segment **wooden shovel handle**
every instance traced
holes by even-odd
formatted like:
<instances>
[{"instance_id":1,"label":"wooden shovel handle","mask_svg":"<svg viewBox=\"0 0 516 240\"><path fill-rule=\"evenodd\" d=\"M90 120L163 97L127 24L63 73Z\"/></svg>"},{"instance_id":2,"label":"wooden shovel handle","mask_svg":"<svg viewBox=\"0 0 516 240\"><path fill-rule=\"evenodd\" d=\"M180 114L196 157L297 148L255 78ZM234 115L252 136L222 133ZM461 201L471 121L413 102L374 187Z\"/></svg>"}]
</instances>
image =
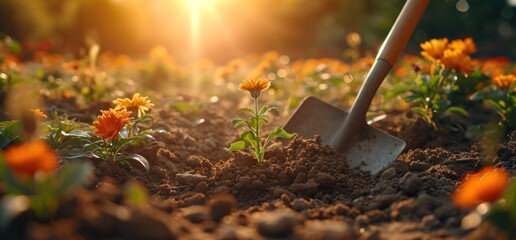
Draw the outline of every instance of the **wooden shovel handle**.
<instances>
[{"instance_id":1,"label":"wooden shovel handle","mask_svg":"<svg viewBox=\"0 0 516 240\"><path fill-rule=\"evenodd\" d=\"M404 48L407 42L430 0L408 0L405 4L387 37L379 51L375 62L367 75L355 101L345 121L337 130L332 141L337 149L345 149L352 145L353 141L357 138L366 123L366 114L371 103L375 95L377 90L396 61L400 53Z\"/></svg>"},{"instance_id":2,"label":"wooden shovel handle","mask_svg":"<svg viewBox=\"0 0 516 240\"><path fill-rule=\"evenodd\" d=\"M402 50L403 50L420 18L425 10L426 7L430 0L408 0L401 11L398 17L390 31L387 37L383 43L377 55L377 59L381 59L387 62L393 66Z\"/></svg>"}]
</instances>

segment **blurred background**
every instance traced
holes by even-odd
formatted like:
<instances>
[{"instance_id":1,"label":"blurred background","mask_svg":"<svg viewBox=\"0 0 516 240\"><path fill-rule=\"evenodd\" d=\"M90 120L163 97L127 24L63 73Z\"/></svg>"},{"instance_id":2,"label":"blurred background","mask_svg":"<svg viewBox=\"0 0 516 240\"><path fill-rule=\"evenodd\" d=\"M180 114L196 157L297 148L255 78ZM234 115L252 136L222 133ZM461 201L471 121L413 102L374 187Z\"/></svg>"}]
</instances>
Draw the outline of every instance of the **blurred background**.
<instances>
[{"instance_id":1,"label":"blurred background","mask_svg":"<svg viewBox=\"0 0 516 240\"><path fill-rule=\"evenodd\" d=\"M134 55L145 54L153 47L159 45L166 47L172 55L183 59L205 57L218 61L223 61L243 55L273 50L296 57L340 57L346 49L357 46L375 53L388 32L405 1L401 0L244 0L27 0L0 0L0 34L7 35L23 43L25 48L47 48L52 51L75 53L92 43L98 43L104 51ZM516 60L516 0L432 0L407 46L406 52L419 53L419 43L432 38L446 37L450 39L472 37L478 45L477 57L505 56Z\"/></svg>"}]
</instances>

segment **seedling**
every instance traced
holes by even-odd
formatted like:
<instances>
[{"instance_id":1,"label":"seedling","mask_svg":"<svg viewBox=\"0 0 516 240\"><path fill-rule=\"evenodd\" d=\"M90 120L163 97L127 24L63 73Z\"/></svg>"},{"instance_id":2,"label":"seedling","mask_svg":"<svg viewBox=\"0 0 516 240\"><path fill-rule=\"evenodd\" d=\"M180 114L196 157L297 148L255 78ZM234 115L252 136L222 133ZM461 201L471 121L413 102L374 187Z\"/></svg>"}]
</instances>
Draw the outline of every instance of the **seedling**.
<instances>
[{"instance_id":1,"label":"seedling","mask_svg":"<svg viewBox=\"0 0 516 240\"><path fill-rule=\"evenodd\" d=\"M226 151L240 151L246 149L254 154L259 164L263 163L266 148L271 141L277 138L284 138L289 139L295 136L295 134L290 134L281 128L276 126L268 135L263 144L260 135L260 128L263 124L269 122L265 115L275 108L264 105L260 110L259 105L259 98L262 92L270 87L270 81L264 79L260 77L258 78L252 78L244 80L238 88L243 91L248 91L253 99L254 103L254 108L245 108L241 110L252 114L249 119L236 118L232 120L233 127L244 126L247 130L241 132L239 136L240 140L231 144L229 148L225 148Z\"/></svg>"}]
</instances>

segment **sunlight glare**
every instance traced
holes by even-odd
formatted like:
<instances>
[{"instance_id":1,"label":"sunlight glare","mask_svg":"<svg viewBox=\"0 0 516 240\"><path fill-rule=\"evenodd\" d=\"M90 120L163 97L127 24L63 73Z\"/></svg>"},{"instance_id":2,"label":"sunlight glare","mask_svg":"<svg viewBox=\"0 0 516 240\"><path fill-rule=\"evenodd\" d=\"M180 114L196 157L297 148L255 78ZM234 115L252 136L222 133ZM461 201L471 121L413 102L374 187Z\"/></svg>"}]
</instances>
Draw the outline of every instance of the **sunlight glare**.
<instances>
[{"instance_id":1,"label":"sunlight glare","mask_svg":"<svg viewBox=\"0 0 516 240\"><path fill-rule=\"evenodd\" d=\"M185 0L190 7L191 8L198 8L205 7L212 3L214 1L212 0Z\"/></svg>"}]
</instances>

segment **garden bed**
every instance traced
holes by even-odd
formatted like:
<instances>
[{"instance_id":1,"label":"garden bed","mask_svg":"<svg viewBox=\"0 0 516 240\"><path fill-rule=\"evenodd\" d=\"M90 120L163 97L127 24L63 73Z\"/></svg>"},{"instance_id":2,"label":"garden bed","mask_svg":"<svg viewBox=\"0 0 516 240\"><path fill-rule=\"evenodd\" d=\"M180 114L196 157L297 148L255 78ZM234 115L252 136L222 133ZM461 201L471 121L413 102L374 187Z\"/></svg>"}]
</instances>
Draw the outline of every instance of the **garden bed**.
<instances>
[{"instance_id":1,"label":"garden bed","mask_svg":"<svg viewBox=\"0 0 516 240\"><path fill-rule=\"evenodd\" d=\"M28 213L19 215L9 226L11 237L28 235L38 239L57 237L61 239L89 239L112 238L135 239L255 239L266 238L299 239L425 239L470 237L474 239L499 233L483 225L475 231L461 229L461 220L468 213L454 208L450 195L465 172L480 169L483 159L479 143L466 141L460 134L442 131L435 131L418 118L404 112L389 115L375 126L405 140L409 146L398 159L373 176L347 166L346 156L320 144L320 140L296 138L286 145L276 143L269 148L262 165L258 165L253 155L240 152L230 154L222 149L236 139L235 132L229 123L235 106L228 102L220 101L206 106L193 114L172 110L154 109L154 118L148 127L167 129L171 135L157 135L156 140L145 146L132 147L130 151L141 154L151 163L149 173L139 165L123 165L108 161L91 160L95 167L94 177L86 189L78 191L60 206L56 218L48 221L38 221ZM505 141L497 146L495 164L513 169L516 152L516 135L514 131ZM148 204L134 205L128 199L128 187L137 183L146 188L150 196ZM283 125L284 119L276 116L271 124Z\"/></svg>"},{"instance_id":2,"label":"garden bed","mask_svg":"<svg viewBox=\"0 0 516 240\"><path fill-rule=\"evenodd\" d=\"M0 157L0 237L7 239L453 239L505 238L514 224L516 215L507 204L516 190L515 183L508 187L516 162L515 102L514 85L516 81L514 64L504 58L474 60L469 56L477 50L472 38L462 40L434 39L423 44L423 57L405 56L383 83L371 105L368 116L371 125L405 141L408 145L398 158L374 175L348 166L345 155L322 143L319 136L269 141L261 138L278 126L283 126L304 97L313 95L342 108L349 108L374 60L368 56L347 62L337 59L295 59L273 52L257 57L235 59L220 67L208 62L179 65L162 46L151 50L148 58L132 60L124 55L100 54L100 45L92 45L87 55L78 60L46 52L35 52L34 59L20 60L22 56L11 50L5 50L0 69L2 114L0 128L2 153ZM486 166L497 167L488 174L496 180L482 182L477 175L469 175L468 180L478 180L468 187L463 177ZM490 224L501 219L509 223L505 233ZM487 216L484 202L490 202L492 207ZM258 109L258 97L262 104L275 107ZM240 117L250 112L254 114L248 121ZM3 44L6 49L13 40L5 38ZM461 198L457 192L465 189L469 191ZM256 107L244 109L253 99ZM279 132L278 136L289 138L289 133ZM257 85L245 87L250 79ZM491 221L481 221L481 217L492 217ZM270 143L264 151L260 145ZM238 134L246 126L249 130Z\"/></svg>"}]
</instances>

